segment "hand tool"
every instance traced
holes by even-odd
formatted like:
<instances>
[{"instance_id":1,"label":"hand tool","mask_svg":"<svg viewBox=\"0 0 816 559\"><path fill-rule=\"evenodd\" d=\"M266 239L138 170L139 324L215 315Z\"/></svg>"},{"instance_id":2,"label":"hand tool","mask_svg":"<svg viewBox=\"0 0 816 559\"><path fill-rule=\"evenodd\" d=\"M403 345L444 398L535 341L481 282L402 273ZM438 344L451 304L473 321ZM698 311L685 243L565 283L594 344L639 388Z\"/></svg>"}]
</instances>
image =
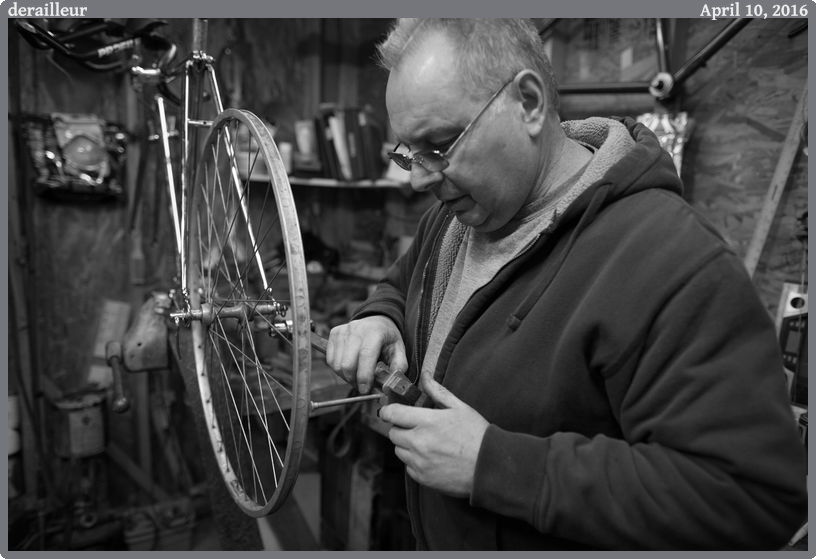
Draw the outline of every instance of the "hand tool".
<instances>
[{"instance_id":1,"label":"hand tool","mask_svg":"<svg viewBox=\"0 0 816 559\"><path fill-rule=\"evenodd\" d=\"M378 362L374 374L374 388L386 395L388 399L389 403L398 403L413 406L422 394L419 388L415 385L399 371L391 373L388 366L382 362ZM313 348L325 354L327 353L328 340L311 331L311 343Z\"/></svg>"}]
</instances>

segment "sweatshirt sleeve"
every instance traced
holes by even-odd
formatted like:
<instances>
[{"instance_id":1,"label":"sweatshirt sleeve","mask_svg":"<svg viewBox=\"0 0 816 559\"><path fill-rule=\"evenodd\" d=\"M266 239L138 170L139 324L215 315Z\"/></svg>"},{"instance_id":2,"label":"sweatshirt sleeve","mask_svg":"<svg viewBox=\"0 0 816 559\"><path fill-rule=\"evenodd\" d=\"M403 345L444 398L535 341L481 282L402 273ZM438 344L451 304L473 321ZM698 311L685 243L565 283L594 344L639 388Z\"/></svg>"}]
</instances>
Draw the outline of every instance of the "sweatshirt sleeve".
<instances>
[{"instance_id":1,"label":"sweatshirt sleeve","mask_svg":"<svg viewBox=\"0 0 816 559\"><path fill-rule=\"evenodd\" d=\"M603 436L589 437L563 431L544 438L505 431L493 425L487 429L478 459L470 504L529 522L539 531L609 549L779 549L800 526L807 516L806 461L788 401L774 326L736 256L721 253L676 290L635 345L605 377L607 392L623 432L623 440Z\"/></svg>"}]
</instances>

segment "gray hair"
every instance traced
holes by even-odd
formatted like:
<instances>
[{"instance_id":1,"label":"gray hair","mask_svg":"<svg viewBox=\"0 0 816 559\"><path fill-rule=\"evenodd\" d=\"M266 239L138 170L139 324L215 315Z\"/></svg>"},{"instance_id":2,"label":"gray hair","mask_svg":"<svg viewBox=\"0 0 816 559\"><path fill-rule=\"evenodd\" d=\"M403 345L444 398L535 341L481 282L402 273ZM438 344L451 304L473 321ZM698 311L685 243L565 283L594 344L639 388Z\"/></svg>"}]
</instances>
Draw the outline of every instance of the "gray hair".
<instances>
[{"instance_id":1,"label":"gray hair","mask_svg":"<svg viewBox=\"0 0 816 559\"><path fill-rule=\"evenodd\" d=\"M446 18L432 19L402 18L395 21L386 39L377 46L378 63L390 72L398 68L405 56L415 51L421 44L423 38L434 32L442 32L450 39L461 56L459 63L459 72L466 86L479 94L489 95L520 71L526 69L534 70L542 77L550 103L550 108L557 113L559 109L559 99L552 66L545 52L543 43L532 21L528 19L472 19Z\"/></svg>"}]
</instances>

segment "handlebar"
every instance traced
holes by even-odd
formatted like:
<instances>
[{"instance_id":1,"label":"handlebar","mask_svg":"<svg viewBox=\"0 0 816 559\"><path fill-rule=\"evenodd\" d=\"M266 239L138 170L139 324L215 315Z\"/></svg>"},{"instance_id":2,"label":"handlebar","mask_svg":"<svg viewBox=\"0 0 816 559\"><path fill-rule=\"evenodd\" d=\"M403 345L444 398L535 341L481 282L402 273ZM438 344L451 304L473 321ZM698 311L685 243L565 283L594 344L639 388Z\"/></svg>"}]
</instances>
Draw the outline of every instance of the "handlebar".
<instances>
[{"instance_id":1,"label":"handlebar","mask_svg":"<svg viewBox=\"0 0 816 559\"><path fill-rule=\"evenodd\" d=\"M96 72L114 72L128 69L134 81L134 87L138 88L144 83L150 83L156 86L160 93L177 106L181 100L168 88L168 83L181 73L184 63L169 67L178 52L174 43L160 34L158 30L168 23L163 20L129 20L127 26L109 19L82 20L64 32L54 33L29 20L17 19L15 24L19 33L30 45L40 50L52 50L75 61L84 67ZM162 53L151 69L138 66L138 59L122 59L106 62L107 58L114 54L131 51L141 44L148 50ZM77 41L98 36L103 33L117 39L88 50L80 50L76 45Z\"/></svg>"},{"instance_id":2,"label":"handlebar","mask_svg":"<svg viewBox=\"0 0 816 559\"><path fill-rule=\"evenodd\" d=\"M104 62L106 58L113 54L130 51L142 44L148 50L164 53L157 63L159 69L165 68L175 56L177 50L175 44L157 32L159 28L166 25L166 20L149 20L137 29L129 32L126 26L109 19L97 20L83 20L66 32L54 33L29 20L17 19L15 25L19 33L30 45L40 50L53 50L91 70L99 72L109 72L130 68L129 62L124 60ZM86 51L80 51L75 45L75 41L96 36L102 33L118 38L114 41Z\"/></svg>"}]
</instances>

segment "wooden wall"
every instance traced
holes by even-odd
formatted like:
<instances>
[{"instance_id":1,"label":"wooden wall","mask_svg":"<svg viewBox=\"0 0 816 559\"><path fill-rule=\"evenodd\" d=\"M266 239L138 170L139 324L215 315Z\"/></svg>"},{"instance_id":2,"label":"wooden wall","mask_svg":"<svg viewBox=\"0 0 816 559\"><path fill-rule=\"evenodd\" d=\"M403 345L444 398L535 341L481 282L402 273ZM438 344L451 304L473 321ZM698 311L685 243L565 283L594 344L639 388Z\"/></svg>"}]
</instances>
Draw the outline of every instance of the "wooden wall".
<instances>
[{"instance_id":1,"label":"wooden wall","mask_svg":"<svg viewBox=\"0 0 816 559\"><path fill-rule=\"evenodd\" d=\"M120 204L62 203L34 196L24 173L18 173L19 183L15 185L26 213L20 220L26 227L29 261L23 271L29 273L26 291L33 306L31 318L35 343L34 359L41 374L47 375L65 390L77 387L86 370L93 342L93 328L97 320L101 298L127 299L127 255L125 231L126 205ZM110 122L124 122L125 109L121 93L121 76L95 74L63 59L47 56L41 51L35 51L19 39L12 27L9 34L10 41L18 40L19 61L10 60L10 64L27 70L19 73L18 91L10 91L10 99L17 98L19 111L29 113L71 112L92 113Z\"/></svg>"},{"instance_id":2,"label":"wooden wall","mask_svg":"<svg viewBox=\"0 0 816 559\"><path fill-rule=\"evenodd\" d=\"M711 220L741 257L746 253L798 102L808 78L807 57L807 30L790 38L802 19L755 20L742 30L694 76L687 83L683 106L697 122L687 150L682 177L692 204ZM802 243L796 240L797 220L807 210L808 200L807 178L807 158L800 149L753 280L767 308L775 315L784 281L799 283L803 251ZM689 30L689 52L696 52L723 23L695 19Z\"/></svg>"},{"instance_id":3,"label":"wooden wall","mask_svg":"<svg viewBox=\"0 0 816 559\"><path fill-rule=\"evenodd\" d=\"M682 173L686 199L715 225L740 257L745 256L798 101L807 80L807 30L789 35L802 25L802 19L773 19L751 21L685 83L684 92L668 109L686 111L696 124L684 150ZM562 42L561 50L552 57L561 83L647 81L657 72L654 19L610 20L562 20L556 27L555 36ZM807 209L807 156L799 152L753 281L770 313L775 315L784 282L799 282L803 246L795 237L798 219ZM587 95L562 95L562 117L566 119L598 115L636 116L645 112L668 110L647 94ZM671 68L677 70L730 23L726 20L695 19L674 21L670 27L675 33L676 49L669 51Z\"/></svg>"}]
</instances>

